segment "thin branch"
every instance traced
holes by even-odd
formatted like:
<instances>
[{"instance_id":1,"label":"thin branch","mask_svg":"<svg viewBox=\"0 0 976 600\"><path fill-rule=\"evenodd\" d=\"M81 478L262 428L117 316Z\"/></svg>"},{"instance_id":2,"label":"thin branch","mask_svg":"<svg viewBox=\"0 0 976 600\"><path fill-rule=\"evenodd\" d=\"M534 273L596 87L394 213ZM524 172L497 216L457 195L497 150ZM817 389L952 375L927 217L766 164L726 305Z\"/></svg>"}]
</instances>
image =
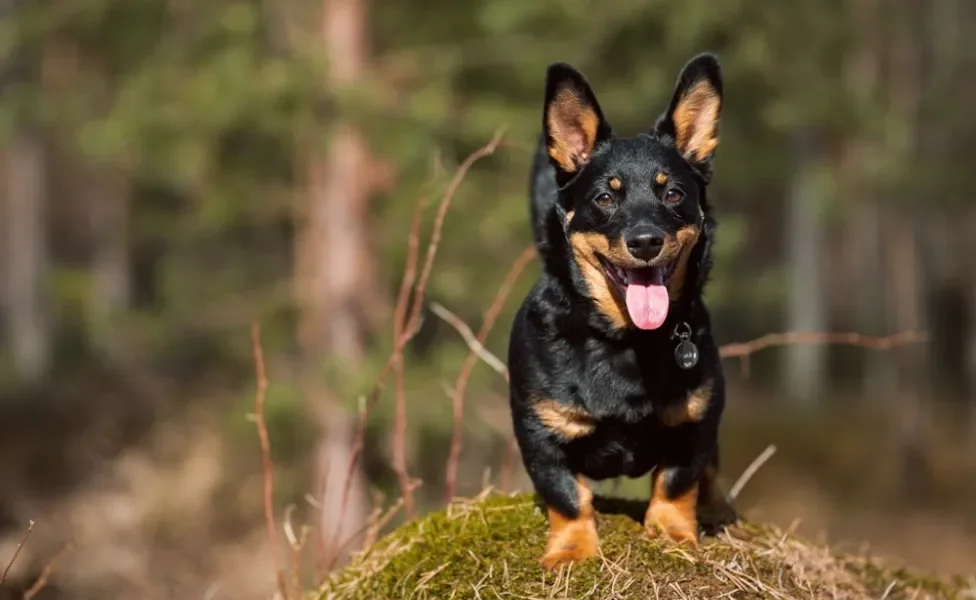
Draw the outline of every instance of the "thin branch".
<instances>
[{"instance_id":1,"label":"thin branch","mask_svg":"<svg viewBox=\"0 0 976 600\"><path fill-rule=\"evenodd\" d=\"M371 536L374 540L380 529L390 520L403 504L403 499L401 496L387 511L386 516L378 517L379 512L374 510L372 514L360 528L340 543L337 555L345 552L360 535L365 534L361 545L361 549L369 548ZM413 488L418 487L416 480L410 483ZM375 528L377 533L372 532Z\"/></svg>"},{"instance_id":2,"label":"thin branch","mask_svg":"<svg viewBox=\"0 0 976 600\"><path fill-rule=\"evenodd\" d=\"M361 412L340 506L340 515L344 515L351 488L352 477L363 449L366 423L374 408L385 386L386 380L406 345L417 332L420 319L420 311L429 277L440 241L444 220L451 202L465 176L476 161L494 153L501 143L504 129L499 129L489 143L469 155L458 168L443 194L435 218L423 269L414 289L413 306L408 320L385 363ZM419 231L410 234L419 237Z\"/></svg>"},{"instance_id":3,"label":"thin branch","mask_svg":"<svg viewBox=\"0 0 976 600\"><path fill-rule=\"evenodd\" d=\"M720 355L724 358L747 356L768 348L800 344L825 344L846 345L875 350L888 350L896 347L914 343L923 343L928 341L928 334L924 332L910 331L905 331L893 335L882 337L867 336L854 332L789 332L768 334L747 342L725 344L720 349Z\"/></svg>"},{"instance_id":4,"label":"thin branch","mask_svg":"<svg viewBox=\"0 0 976 600\"><path fill-rule=\"evenodd\" d=\"M395 381L395 410L393 452L393 467L397 476L406 513L412 517L414 513L413 495L406 463L406 440L407 418L403 356L403 348L399 345L406 329L406 315L411 289L415 282L418 261L420 238L419 234L423 216L429 197L425 194L418 202L414 211L409 231L407 259L403 277L394 311L393 355L393 365Z\"/></svg>"},{"instance_id":5,"label":"thin branch","mask_svg":"<svg viewBox=\"0 0 976 600\"><path fill-rule=\"evenodd\" d=\"M296 535L292 519L292 515L296 508L295 504L289 504L286 508L283 519L283 530L287 541L292 551L290 557L290 567L292 578L292 584L297 598L301 598L304 588L301 582L302 552L305 547L309 533L309 527L303 524L300 529L300 534Z\"/></svg>"},{"instance_id":6,"label":"thin branch","mask_svg":"<svg viewBox=\"0 0 976 600\"><path fill-rule=\"evenodd\" d=\"M897 579L892 580L886 588L881 597L880 600L886 600L889 596L891 592L898 583Z\"/></svg>"},{"instance_id":7,"label":"thin branch","mask_svg":"<svg viewBox=\"0 0 976 600\"><path fill-rule=\"evenodd\" d=\"M453 327L462 337L471 351L475 353L478 357L507 381L510 379L507 367L501 360L482 345L470 328L461 318L437 302L431 302L430 306L431 312Z\"/></svg>"},{"instance_id":8,"label":"thin branch","mask_svg":"<svg viewBox=\"0 0 976 600\"><path fill-rule=\"evenodd\" d=\"M274 559L279 590L284 599L289 597L285 580L285 574L279 555L279 549L273 503L273 466L271 458L270 442L265 419L264 410L265 400L268 383L265 366L261 334L260 324L256 322L252 325L251 334L256 377L255 411L254 416L259 438L262 458L263 492L264 515L268 540Z\"/></svg>"},{"instance_id":9,"label":"thin branch","mask_svg":"<svg viewBox=\"0 0 976 600\"><path fill-rule=\"evenodd\" d=\"M393 456L392 465L395 472L404 502L404 508L407 515L412 518L415 513L414 500L407 467L406 448L407 414L406 402L405 377L402 354L394 363L395 393L393 440Z\"/></svg>"},{"instance_id":10,"label":"thin branch","mask_svg":"<svg viewBox=\"0 0 976 600\"><path fill-rule=\"evenodd\" d=\"M462 447L463 423L463 402L468 381L479 356L472 348L463 363L456 380L452 394L453 424L452 438L445 476L445 490L446 502L450 503L453 499L455 491L457 474ZM525 248L512 264L487 311L480 329L475 340L482 348L514 286L524 269L537 254L533 243Z\"/></svg>"},{"instance_id":11,"label":"thin branch","mask_svg":"<svg viewBox=\"0 0 976 600\"><path fill-rule=\"evenodd\" d=\"M447 211L456 192L471 166L478 160L494 153L501 142L504 132L504 128L497 130L492 139L488 144L472 153L459 167L444 193L436 215L423 269L415 290L412 310L405 333L407 337L402 340L400 346L401 350L413 335L418 324L426 287L440 242L443 226Z\"/></svg>"},{"instance_id":12,"label":"thin branch","mask_svg":"<svg viewBox=\"0 0 976 600\"><path fill-rule=\"evenodd\" d=\"M777 450L775 445L769 445L760 455L755 458L743 472L729 491L729 495L730 499L734 500L748 482L763 464L769 460Z\"/></svg>"},{"instance_id":13,"label":"thin branch","mask_svg":"<svg viewBox=\"0 0 976 600\"><path fill-rule=\"evenodd\" d=\"M24 594L23 600L31 600L46 586L58 563L65 555L73 549L73 545L68 541L61 549L43 569L37 580Z\"/></svg>"},{"instance_id":14,"label":"thin branch","mask_svg":"<svg viewBox=\"0 0 976 600\"><path fill-rule=\"evenodd\" d=\"M19 542L11 558L3 572L0 576L0 586L5 581L11 568L31 534L34 526L34 521L30 520L26 531Z\"/></svg>"},{"instance_id":15,"label":"thin branch","mask_svg":"<svg viewBox=\"0 0 976 600\"><path fill-rule=\"evenodd\" d=\"M353 444L352 455L344 484L343 494L340 506L340 517L337 521L336 530L337 535L346 512L349 492L358 457L363 448L366 425L373 406L377 400L391 368L395 371L396 381L396 412L394 427L394 466L405 504L409 497L412 505L412 491L406 469L405 444L406 415L402 376L402 348L399 342L404 336L406 314L410 298L410 293L416 277L422 219L428 202L429 196L425 192L415 206L408 235L408 253L403 276L394 308L393 350L389 356L375 385L371 397L360 412ZM329 571L340 553L338 549L327 562L326 571Z\"/></svg>"}]
</instances>

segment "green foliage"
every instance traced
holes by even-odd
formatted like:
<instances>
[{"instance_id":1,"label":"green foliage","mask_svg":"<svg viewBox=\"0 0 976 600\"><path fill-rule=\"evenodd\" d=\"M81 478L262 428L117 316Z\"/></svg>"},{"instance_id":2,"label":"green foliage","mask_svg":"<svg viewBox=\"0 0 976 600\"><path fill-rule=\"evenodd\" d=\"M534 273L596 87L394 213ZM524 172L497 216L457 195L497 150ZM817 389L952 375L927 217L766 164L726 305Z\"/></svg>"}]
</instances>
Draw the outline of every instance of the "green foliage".
<instances>
[{"instance_id":1,"label":"green foliage","mask_svg":"<svg viewBox=\"0 0 976 600\"><path fill-rule=\"evenodd\" d=\"M526 193L529 153L538 135L544 67L553 60L572 61L591 78L608 115L622 134L647 129L667 103L678 68L693 54L706 48L721 53L728 91L713 197L724 223L720 262L731 265L750 233L748 221L737 216L758 209L758 202L782 190L789 173L782 134L800 125L849 126L851 120L834 109L851 103L836 71L822 69L842 54L849 36L834 4L801 6L693 1L680 4L611 0L595 11L589 3L569 0L535 3L493 0L463 6L447 2L377 5L372 10L373 65L368 77L353 87L331 90L321 87L327 60L312 42L315 1L283 0L270 8L258 0L194 3L157 0L87 0L72 9L57 3L38 3L21 12L16 26L0 31L3 46L53 63L46 81L8 89L0 103L2 121L13 124L26 109L44 122L60 144L84 161L122 164L137 182L135 248L159 248L152 316L164 329L173 321L200 328L199 307L220 308L244 297L261 307L228 317L218 329L240 340L235 330L260 313L277 327L291 328L289 301L274 291L286 285L292 268L288 224L290 198L301 191L295 141L327 146L332 116L341 115L365 128L375 152L397 166L397 184L374 200L371 227L385 287L393 295L405 260L406 222L424 188L435 155L449 169L504 125L508 144L498 155L476 165L454 201L429 292L462 314L484 310L487 284L500 281L507 264L528 240ZM720 314L744 283L717 268L711 302Z\"/></svg>"},{"instance_id":2,"label":"green foliage","mask_svg":"<svg viewBox=\"0 0 976 600\"><path fill-rule=\"evenodd\" d=\"M33 76L7 86L0 100L0 133L9 134L22 122L35 121L76 167L111 165L132 178L130 249L136 274L135 305L112 324L151 362L181 365L180 375L223 370L243 382L249 378L250 350L245 328L255 319L262 320L269 356L294 351L296 313L291 284L294 262L294 206L304 193L304 149L328 149L336 116L363 129L374 153L395 167L395 185L376 193L369 208L369 230L380 278L379 290L391 306L406 262L407 224L420 197L429 196L422 240L429 238L434 207L456 165L505 126L505 146L471 170L452 202L427 294L476 326L509 265L529 241L527 187L530 155L539 132L544 71L550 61L571 61L590 78L612 124L623 135L647 130L667 105L679 67L693 54L708 49L720 54L726 79L726 95L714 184L709 194L722 224L709 303L725 339L748 337L776 327L784 289L781 265L775 260L777 213L793 173L788 142L797 128L812 128L831 138L889 131L893 146L901 148L903 139L877 95L848 88L840 64L858 41L847 4L834 1L819 4L606 0L597 6L580 0L381 3L370 4L371 59L364 79L340 90L323 86L329 62L316 38L321 2L309 0L86 0L76 3L37 1L0 27L0 50L30 60ZM417 427L446 425L450 413L442 382L452 380L465 352L455 334L430 316L408 358L408 394ZM91 334L85 303L92 284L83 268L57 260L52 294L60 325L81 338ZM365 364L354 372L328 358L320 369L351 410L370 389L390 349L390 323L381 323ZM504 359L509 321L539 268L532 264L522 278L486 345ZM873 158L873 170L895 172L903 154L893 151ZM831 169L823 196L846 201ZM473 375L478 384L501 385L481 366ZM297 421L299 405L285 402L281 409Z\"/></svg>"}]
</instances>

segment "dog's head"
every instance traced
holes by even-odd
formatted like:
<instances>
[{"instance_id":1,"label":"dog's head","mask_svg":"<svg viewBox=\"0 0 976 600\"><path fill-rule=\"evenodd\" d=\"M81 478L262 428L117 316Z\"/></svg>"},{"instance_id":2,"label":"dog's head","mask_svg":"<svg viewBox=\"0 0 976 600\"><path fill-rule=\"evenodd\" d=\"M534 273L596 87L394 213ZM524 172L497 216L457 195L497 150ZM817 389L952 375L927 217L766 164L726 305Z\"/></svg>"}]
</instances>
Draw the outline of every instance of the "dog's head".
<instances>
[{"instance_id":1,"label":"dog's head","mask_svg":"<svg viewBox=\"0 0 976 600\"><path fill-rule=\"evenodd\" d=\"M571 66L557 62L547 70L544 116L545 144L560 189L557 207L586 293L615 328L657 329L664 324L671 304L699 292L707 250L706 230L710 223L704 190L710 177L710 162L718 142L718 126L722 103L722 81L717 59L708 53L689 60L679 75L670 105L649 132L628 138L615 136L585 78Z\"/></svg>"}]
</instances>

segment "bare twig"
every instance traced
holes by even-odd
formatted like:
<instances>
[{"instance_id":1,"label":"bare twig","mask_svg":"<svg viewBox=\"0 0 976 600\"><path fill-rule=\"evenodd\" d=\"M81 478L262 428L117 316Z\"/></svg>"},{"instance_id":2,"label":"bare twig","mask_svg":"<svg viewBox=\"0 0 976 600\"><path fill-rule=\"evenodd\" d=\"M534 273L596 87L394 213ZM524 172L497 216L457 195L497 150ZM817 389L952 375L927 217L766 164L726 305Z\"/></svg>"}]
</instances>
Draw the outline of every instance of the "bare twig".
<instances>
[{"instance_id":1,"label":"bare twig","mask_svg":"<svg viewBox=\"0 0 976 600\"><path fill-rule=\"evenodd\" d=\"M379 529L386 525L400 509L403 505L403 497L401 497L389 508L384 512L378 509L374 510L363 525L356 531L345 539L341 541L337 554L344 553L361 534L366 534L361 545L361 549L368 548L378 535ZM409 483L414 489L419 486L416 480Z\"/></svg>"},{"instance_id":2,"label":"bare twig","mask_svg":"<svg viewBox=\"0 0 976 600\"><path fill-rule=\"evenodd\" d=\"M730 490L728 496L733 500L737 497L746 484L764 463L769 460L776 451L775 445L769 445L760 455L755 458L743 472Z\"/></svg>"},{"instance_id":3,"label":"bare twig","mask_svg":"<svg viewBox=\"0 0 976 600\"><path fill-rule=\"evenodd\" d=\"M254 416L260 443L262 459L263 492L264 514L268 540L274 559L279 590L283 598L289 598L285 581L285 574L279 556L279 548L273 502L273 467L271 456L270 442L264 414L264 406L268 382L266 374L261 336L260 324L256 322L252 325L251 335L256 377L255 411Z\"/></svg>"},{"instance_id":4,"label":"bare twig","mask_svg":"<svg viewBox=\"0 0 976 600\"><path fill-rule=\"evenodd\" d=\"M496 131L492 139L488 144L469 155L459 167L445 191L435 217L434 223L422 271L415 290L410 318L405 332L408 337L401 342L401 349L414 333L420 317L420 313L427 284L439 245L446 213L455 194L471 166L478 160L494 153L501 141L504 133L504 128Z\"/></svg>"},{"instance_id":5,"label":"bare twig","mask_svg":"<svg viewBox=\"0 0 976 600\"><path fill-rule=\"evenodd\" d=\"M768 334L747 342L725 344L720 349L720 355L724 358L748 356L764 349L788 345L805 344L828 344L847 345L876 350L885 350L913 343L923 343L928 341L928 334L924 332L910 331L905 331L893 335L882 337L867 336L854 332L788 332Z\"/></svg>"},{"instance_id":6,"label":"bare twig","mask_svg":"<svg viewBox=\"0 0 976 600\"><path fill-rule=\"evenodd\" d=\"M445 482L445 490L446 502L452 502L455 490L457 473L462 446L463 401L468 381L479 356L475 350L471 349L459 372L452 393L453 427L449 456L446 467ZM482 348L518 278L528 264L536 255L534 243L525 248L512 264L487 311L480 329L476 337L477 344Z\"/></svg>"},{"instance_id":7,"label":"bare twig","mask_svg":"<svg viewBox=\"0 0 976 600\"><path fill-rule=\"evenodd\" d=\"M352 477L363 449L366 422L384 388L386 380L406 345L416 333L420 319L420 308L423 304L423 297L439 244L446 213L455 194L468 171L476 161L495 152L501 142L504 129L499 129L490 142L467 157L458 168L443 194L436 214L423 268L414 290L413 303L409 319L379 375L361 413L340 506L340 515L344 514L351 488Z\"/></svg>"},{"instance_id":8,"label":"bare twig","mask_svg":"<svg viewBox=\"0 0 976 600\"><path fill-rule=\"evenodd\" d=\"M30 520L26 531L19 542L11 558L7 564L2 574L0 574L0 584L4 583L11 568L31 534L34 526L34 521Z\"/></svg>"},{"instance_id":9,"label":"bare twig","mask_svg":"<svg viewBox=\"0 0 976 600\"><path fill-rule=\"evenodd\" d=\"M419 251L420 235L419 235L422 218L428 202L428 197L425 193L416 205L409 230L407 259L403 278L394 311L393 358L393 365L395 380L395 411L393 453L393 466L397 476L406 512L411 517L414 513L413 495L406 463L406 433L407 423L403 355L403 347L399 345L406 332L406 316L411 289L415 282Z\"/></svg>"},{"instance_id":10,"label":"bare twig","mask_svg":"<svg viewBox=\"0 0 976 600\"><path fill-rule=\"evenodd\" d=\"M437 302L430 302L431 311L454 328L462 337L471 351L475 353L478 357L507 381L509 377L507 366L501 360L482 345L470 328L461 318Z\"/></svg>"},{"instance_id":11,"label":"bare twig","mask_svg":"<svg viewBox=\"0 0 976 600\"><path fill-rule=\"evenodd\" d=\"M880 600L886 600L891 592L897 584L899 582L896 580L892 580L881 596Z\"/></svg>"},{"instance_id":12,"label":"bare twig","mask_svg":"<svg viewBox=\"0 0 976 600\"><path fill-rule=\"evenodd\" d=\"M425 192L415 206L408 235L408 246L407 259L394 310L393 349L386 362L368 400L359 412L359 418L353 444L352 455L345 480L340 508L340 517L337 521L336 528L337 535L346 511L351 483L358 459L363 447L366 425L373 406L378 399L390 370L394 369L396 380L396 403L395 410L393 462L405 505L409 500L412 510L412 493L406 468L405 441L406 420L405 399L402 365L402 350L401 341L405 335L406 325L405 320L410 298L410 294L416 275L422 218L428 202L429 196ZM330 570L339 553L337 551L327 563L326 571Z\"/></svg>"},{"instance_id":13,"label":"bare twig","mask_svg":"<svg viewBox=\"0 0 976 600\"><path fill-rule=\"evenodd\" d=\"M406 438L407 420L405 378L402 355L394 362L395 392L395 409L393 435L393 466L404 502L404 508L407 514L412 517L415 511L412 490L407 469L406 452Z\"/></svg>"},{"instance_id":14,"label":"bare twig","mask_svg":"<svg viewBox=\"0 0 976 600\"><path fill-rule=\"evenodd\" d=\"M23 600L31 600L46 586L58 563L65 555L73 549L73 545L68 541L42 570L36 582L24 593Z\"/></svg>"},{"instance_id":15,"label":"bare twig","mask_svg":"<svg viewBox=\"0 0 976 600\"><path fill-rule=\"evenodd\" d=\"M291 549L290 563L290 567L292 578L292 584L297 598L301 598L304 588L301 581L302 552L306 544L309 532L309 527L303 524L300 528L300 533L296 535L292 519L292 515L296 508L295 504L289 504L286 508L283 520L283 529L287 541Z\"/></svg>"}]
</instances>

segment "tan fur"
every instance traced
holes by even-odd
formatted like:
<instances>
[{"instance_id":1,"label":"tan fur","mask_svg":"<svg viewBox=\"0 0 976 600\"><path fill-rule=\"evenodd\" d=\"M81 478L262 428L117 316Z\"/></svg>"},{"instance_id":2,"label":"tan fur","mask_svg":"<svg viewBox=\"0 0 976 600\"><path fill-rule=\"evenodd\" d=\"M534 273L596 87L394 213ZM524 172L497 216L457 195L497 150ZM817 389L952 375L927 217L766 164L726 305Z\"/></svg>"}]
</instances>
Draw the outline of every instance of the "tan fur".
<instances>
[{"instance_id":1,"label":"tan fur","mask_svg":"<svg viewBox=\"0 0 976 600\"><path fill-rule=\"evenodd\" d=\"M667 406L661 413L659 418L663 424L669 427L677 427L689 423L699 422L703 419L710 404L711 399L713 382L710 380L705 382L688 394L687 398L682 402Z\"/></svg>"},{"instance_id":2,"label":"tan fur","mask_svg":"<svg viewBox=\"0 0 976 600\"><path fill-rule=\"evenodd\" d=\"M677 297L682 293L686 281L688 262L691 252L698 240L700 233L699 227L691 225L679 229L674 236L666 236L665 243L661 256L668 256L668 261L677 261L673 272L667 285L670 297Z\"/></svg>"},{"instance_id":3,"label":"tan fur","mask_svg":"<svg viewBox=\"0 0 976 600\"><path fill-rule=\"evenodd\" d=\"M721 104L721 99L713 86L706 81L699 81L681 97L673 113L677 147L684 157L700 161L705 160L718 144L717 128Z\"/></svg>"},{"instance_id":4,"label":"tan fur","mask_svg":"<svg viewBox=\"0 0 976 600\"><path fill-rule=\"evenodd\" d=\"M622 238L612 242L601 234L590 232L576 232L571 235L570 242L575 258L580 267L590 294L600 312L604 314L615 328L621 329L631 325L624 301L614 291L607 278L596 254L602 255L614 264L622 266L630 265L639 266L627 250ZM653 265L666 264L676 260L675 269L667 285L670 297L675 297L682 291L687 271L687 260L700 234L699 229L695 226L686 226L673 235L667 235L661 253L649 263Z\"/></svg>"},{"instance_id":5,"label":"tan fur","mask_svg":"<svg viewBox=\"0 0 976 600\"><path fill-rule=\"evenodd\" d=\"M665 185L668 180L668 174L662 171L657 173L655 177L655 182L659 185Z\"/></svg>"},{"instance_id":6,"label":"tan fur","mask_svg":"<svg viewBox=\"0 0 976 600\"><path fill-rule=\"evenodd\" d=\"M613 290L596 255L597 252L616 264L625 264L633 261L626 249L622 239L618 240L613 244L604 236L596 233L578 232L571 235L570 242L576 260L580 267L591 297L594 301L598 310L607 317L613 327L620 329L628 327L630 320L624 303Z\"/></svg>"},{"instance_id":7,"label":"tan fur","mask_svg":"<svg viewBox=\"0 0 976 600\"><path fill-rule=\"evenodd\" d=\"M584 105L574 93L566 89L558 91L549 106L547 116L549 132L552 139L548 148L549 156L558 163L565 172L574 172L583 164L587 163L595 144L600 119L592 107Z\"/></svg>"},{"instance_id":8,"label":"tan fur","mask_svg":"<svg viewBox=\"0 0 976 600\"><path fill-rule=\"evenodd\" d=\"M689 542L694 546L698 546L698 524L696 510L699 491L699 485L693 485L688 492L673 498L667 494L664 483L667 478L662 468L658 468L652 476L653 484L652 497L645 518L645 527L650 535L654 535L658 532L663 532L676 543Z\"/></svg>"},{"instance_id":9,"label":"tan fur","mask_svg":"<svg viewBox=\"0 0 976 600\"><path fill-rule=\"evenodd\" d=\"M552 508L548 508L549 526L549 534L545 552L541 560L543 568L552 569L569 562L577 562L599 555L599 543L593 509L593 496L582 477L577 476L577 491L580 510L577 519L570 519Z\"/></svg>"},{"instance_id":10,"label":"tan fur","mask_svg":"<svg viewBox=\"0 0 976 600\"><path fill-rule=\"evenodd\" d=\"M591 414L581 407L561 403L551 399L544 399L534 403L533 409L542 424L562 438L568 440L580 438L592 434L596 427L595 420Z\"/></svg>"},{"instance_id":11,"label":"tan fur","mask_svg":"<svg viewBox=\"0 0 976 600\"><path fill-rule=\"evenodd\" d=\"M619 191L622 187L622 181L617 177L611 177L608 182L610 188L615 191Z\"/></svg>"}]
</instances>

